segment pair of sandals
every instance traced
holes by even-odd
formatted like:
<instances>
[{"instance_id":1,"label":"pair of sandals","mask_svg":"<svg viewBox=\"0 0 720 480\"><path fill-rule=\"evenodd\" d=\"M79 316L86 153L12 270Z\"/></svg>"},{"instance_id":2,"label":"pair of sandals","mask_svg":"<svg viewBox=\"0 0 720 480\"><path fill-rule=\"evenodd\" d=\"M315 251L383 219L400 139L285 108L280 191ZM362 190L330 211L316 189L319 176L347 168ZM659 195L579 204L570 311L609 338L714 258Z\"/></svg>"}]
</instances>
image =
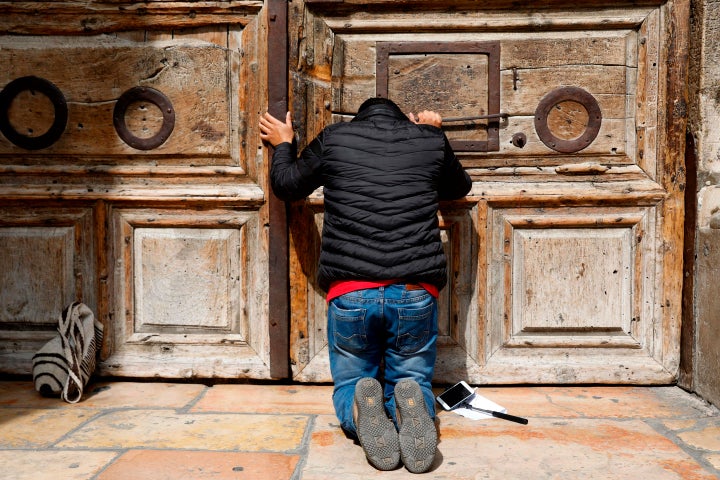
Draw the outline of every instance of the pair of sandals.
<instances>
[{"instance_id":1,"label":"pair of sandals","mask_svg":"<svg viewBox=\"0 0 720 480\"><path fill-rule=\"evenodd\" d=\"M435 423L429 414L419 384L411 379L403 379L396 384L394 392L399 426L399 432L393 422L386 414L384 403L383 390L379 382L373 378L363 378L355 386L356 428L359 440L369 462L378 470L394 470L402 462L411 473L422 473L429 470L434 460L437 448L437 432Z\"/></svg>"}]
</instances>

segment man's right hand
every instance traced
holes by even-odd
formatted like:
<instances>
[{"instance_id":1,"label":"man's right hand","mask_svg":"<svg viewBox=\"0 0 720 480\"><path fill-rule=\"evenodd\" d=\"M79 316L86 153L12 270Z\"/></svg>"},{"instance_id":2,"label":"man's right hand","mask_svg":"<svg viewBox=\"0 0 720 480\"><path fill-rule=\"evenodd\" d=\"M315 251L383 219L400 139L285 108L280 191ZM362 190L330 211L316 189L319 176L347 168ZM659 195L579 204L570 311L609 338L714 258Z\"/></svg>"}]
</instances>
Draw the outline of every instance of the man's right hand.
<instances>
[{"instance_id":1,"label":"man's right hand","mask_svg":"<svg viewBox=\"0 0 720 480\"><path fill-rule=\"evenodd\" d=\"M260 138L275 147L280 144L286 142L291 143L294 139L294 132L290 112L287 112L284 123L267 112L260 118L259 127L260 125Z\"/></svg>"}]
</instances>

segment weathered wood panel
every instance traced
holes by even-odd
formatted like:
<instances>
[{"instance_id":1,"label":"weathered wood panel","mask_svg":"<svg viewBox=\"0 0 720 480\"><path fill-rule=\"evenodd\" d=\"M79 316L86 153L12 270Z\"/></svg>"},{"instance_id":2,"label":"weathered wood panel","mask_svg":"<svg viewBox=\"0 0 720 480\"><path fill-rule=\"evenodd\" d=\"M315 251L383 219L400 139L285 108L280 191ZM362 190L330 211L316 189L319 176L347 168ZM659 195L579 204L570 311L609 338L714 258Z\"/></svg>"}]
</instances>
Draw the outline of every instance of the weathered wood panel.
<instances>
[{"instance_id":1,"label":"weathered wood panel","mask_svg":"<svg viewBox=\"0 0 720 480\"><path fill-rule=\"evenodd\" d=\"M114 352L102 367L109 373L124 375L130 374L190 377L267 376L268 336L267 323L256 321L267 316L266 257L262 248L263 241L257 213L216 210L201 211L183 210L125 209L119 208L112 211L112 235L114 242L115 262L114 291L117 295L113 309L117 322L113 334ZM167 356L162 365L156 364L156 354Z\"/></svg>"},{"instance_id":2,"label":"weathered wood panel","mask_svg":"<svg viewBox=\"0 0 720 480\"><path fill-rule=\"evenodd\" d=\"M468 378L475 382L666 382L674 379L679 338L673 314L666 309L680 298L680 289L666 275L681 272L674 261L666 262L666 245L678 246L682 229L680 196L668 187L660 154L670 148L674 172L681 152L665 142L663 108L667 108L665 65L685 64L681 54L669 48L667 33L686 17L685 7L663 2L572 5L568 2L509 8L509 2L433 4L400 1L380 11L372 2L293 1L290 29L301 39L291 50L292 75L295 119L310 126L299 131L301 146L329 122L350 120L362 101L375 94L387 77L387 94L408 111L430 108L450 117L489 113L487 106L493 94L500 97L497 151L456 150L475 182L466 200L445 207L441 214L452 279L441 300L438 379ZM319 190L308 202L296 204L291 213L292 266L291 297L294 310L303 311L291 336L292 348L313 345L295 358L294 374L299 379L328 379L324 333L325 307L312 278L317 257L323 194ZM499 92L491 92L488 58L460 50L473 41L499 44ZM488 139L489 120L443 126L449 138ZM546 112L539 105L559 97ZM441 45L434 51L424 50L428 44Z\"/></svg>"},{"instance_id":3,"label":"weathered wood panel","mask_svg":"<svg viewBox=\"0 0 720 480\"><path fill-rule=\"evenodd\" d=\"M106 326L99 372L119 376L270 378L288 359L271 357L269 295L270 234L276 223L267 208L267 154L258 137L257 118L267 107L268 2L128 2L57 2L0 3L0 60L9 67L0 72L0 89L19 78L34 76L51 82L66 100L68 119L57 140L33 151L13 141L12 135L0 135L0 206L11 205L21 213L47 210L51 204L57 219L83 213L83 238L74 232L74 251L68 246L75 225L38 214L36 219L1 223L12 247L21 251L7 267L21 271L42 267L43 282L15 275L0 277L3 289L15 278L16 286L6 292L46 288L26 314L12 314L14 350L2 358L1 371L29 373L29 355L52 330L54 319L44 319L45 310L56 315L69 300L86 301ZM58 110L43 90L24 88L14 97L8 112L9 126L32 142L57 120ZM142 97L127 101L123 115L116 113L127 92L139 87L159 91L169 103ZM162 143L146 146L168 124L168 112L174 116L173 130ZM60 249L62 254L43 264L38 252ZM122 136L117 119L131 135ZM273 343L283 351L282 336ZM22 234L32 241L15 241Z\"/></svg>"},{"instance_id":4,"label":"weathered wood panel","mask_svg":"<svg viewBox=\"0 0 720 480\"><path fill-rule=\"evenodd\" d=\"M198 2L151 0L140 3L126 0L112 0L100 2L74 1L35 1L30 0L22 2L0 2L0 33L8 33L28 35L46 35L59 34L82 35L139 30L143 32L148 30L167 29L183 29L222 24L242 26L252 23L265 2L253 0Z\"/></svg>"},{"instance_id":5,"label":"weathered wood panel","mask_svg":"<svg viewBox=\"0 0 720 480\"><path fill-rule=\"evenodd\" d=\"M500 123L499 151L505 164L511 157L522 157L525 164L527 156L546 156L554 151L540 141L533 126L535 109L544 96L561 86L570 85L581 88L592 94L600 105L603 121L596 140L579 154L584 156L603 155L607 163L629 163L634 161L625 152L634 152L634 136L628 136L628 124L632 124L632 111L628 112L627 107L635 95L634 85L627 82L636 72L637 57L627 58L628 45L637 43L635 31L594 32L590 38L573 33L508 34L488 37L500 44L500 92L502 111L510 117ZM445 117L457 117L487 114L489 98L487 56L457 53L412 55L404 53L390 56L388 64L388 94L407 112L426 108L436 110ZM374 52L377 41L368 41L365 36L336 36L338 57L334 58L334 112L339 113L353 113L366 98L376 95L375 83L376 61ZM487 120L454 123L443 127L450 139L482 140L487 138ZM448 44L462 45L478 37L467 33L447 40ZM527 138L520 148L512 143L512 136L522 132ZM412 40L419 42L435 37L425 36ZM403 36L395 35L391 39L403 38L406 43L413 43ZM468 165L480 160L473 158Z\"/></svg>"},{"instance_id":6,"label":"weathered wood panel","mask_svg":"<svg viewBox=\"0 0 720 480\"><path fill-rule=\"evenodd\" d=\"M92 305L96 304L95 233L92 228L93 212L91 208L23 208L17 206L0 208L0 318L0 362L5 370L16 371L26 369L33 355L52 335L57 326L58 315L67 304L76 299Z\"/></svg>"},{"instance_id":7,"label":"weathered wood panel","mask_svg":"<svg viewBox=\"0 0 720 480\"><path fill-rule=\"evenodd\" d=\"M651 274L654 255L652 243L649 248L645 246L654 221L652 211L618 208L611 212L600 208L520 209L509 208L492 210L494 236L489 250L492 261L491 276L498 276L492 283L498 287L492 290L490 308L494 319L501 315L506 321L495 324L491 337L491 349L506 348L553 347L641 348L651 345L657 333L643 323L638 313L645 304L653 302L653 291L642 282ZM517 354L519 361L523 354L520 350Z\"/></svg>"},{"instance_id":8,"label":"weathered wood panel","mask_svg":"<svg viewBox=\"0 0 720 480\"><path fill-rule=\"evenodd\" d=\"M56 38L34 37L22 40L6 36L0 42L0 62L8 66L0 77L0 84L5 85L19 77L36 76L51 82L60 90L68 105L67 126L57 142L42 151L47 156L73 155L93 163L105 162L108 156L123 156L114 163L147 162L146 156L163 157L162 164L243 166L235 136L238 126L237 118L231 118L231 108L236 102L229 75L237 53L213 44L192 41L159 43L139 43L123 41L109 37L77 38ZM153 88L166 97L175 117L174 127L167 140L156 148L142 151L125 143L114 125L114 110L120 97L134 87ZM24 96L18 95L8 116L16 131L31 137L45 133L41 127L52 123L53 111L46 96L39 92L26 91ZM164 123L163 112L152 102L136 100L130 104L122 119L133 136L146 139L156 134ZM0 140L0 154L11 155L24 151L3 136ZM47 49L49 42L55 47Z\"/></svg>"}]
</instances>

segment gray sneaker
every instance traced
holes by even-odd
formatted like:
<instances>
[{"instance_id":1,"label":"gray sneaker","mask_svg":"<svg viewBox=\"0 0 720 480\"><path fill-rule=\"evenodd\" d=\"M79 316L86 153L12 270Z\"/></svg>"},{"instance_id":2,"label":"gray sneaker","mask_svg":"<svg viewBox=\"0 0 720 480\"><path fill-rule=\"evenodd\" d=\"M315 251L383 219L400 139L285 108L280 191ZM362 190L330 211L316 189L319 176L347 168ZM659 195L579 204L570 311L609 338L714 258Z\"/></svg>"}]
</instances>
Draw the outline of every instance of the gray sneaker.
<instances>
[{"instance_id":1,"label":"gray sneaker","mask_svg":"<svg viewBox=\"0 0 720 480\"><path fill-rule=\"evenodd\" d=\"M398 434L394 424L388 417L385 410L383 394L383 389L377 380L373 378L363 378L355 385L356 428L359 440L369 462L376 468L380 470L392 470L398 467L400 462L400 451Z\"/></svg>"},{"instance_id":2,"label":"gray sneaker","mask_svg":"<svg viewBox=\"0 0 720 480\"><path fill-rule=\"evenodd\" d=\"M434 460L437 447L437 432L434 421L429 415L419 384L411 379L403 379L395 385L395 400L398 412L400 452L403 463L408 470L413 473L422 473L429 470Z\"/></svg>"}]
</instances>

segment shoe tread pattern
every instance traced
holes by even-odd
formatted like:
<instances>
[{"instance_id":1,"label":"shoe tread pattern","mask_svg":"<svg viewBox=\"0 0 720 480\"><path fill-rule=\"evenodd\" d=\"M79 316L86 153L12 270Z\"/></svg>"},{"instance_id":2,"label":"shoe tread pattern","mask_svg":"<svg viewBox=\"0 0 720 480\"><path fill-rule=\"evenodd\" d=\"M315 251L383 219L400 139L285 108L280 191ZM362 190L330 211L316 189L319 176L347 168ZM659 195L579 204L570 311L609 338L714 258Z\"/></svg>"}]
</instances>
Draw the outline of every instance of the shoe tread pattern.
<instances>
[{"instance_id":1,"label":"shoe tread pattern","mask_svg":"<svg viewBox=\"0 0 720 480\"><path fill-rule=\"evenodd\" d=\"M437 446L437 432L434 421L429 416L420 387L414 380L402 380L395 386L395 398L398 409L400 426L399 434L401 458L406 468L412 473L423 473L430 469L435 457Z\"/></svg>"},{"instance_id":2,"label":"shoe tread pattern","mask_svg":"<svg viewBox=\"0 0 720 480\"><path fill-rule=\"evenodd\" d=\"M398 435L394 423L386 416L382 388L377 380L370 378L360 379L356 385L355 392L355 402L357 409L356 429L360 443L370 463L379 470L391 470L397 468L400 462L400 451Z\"/></svg>"}]
</instances>

